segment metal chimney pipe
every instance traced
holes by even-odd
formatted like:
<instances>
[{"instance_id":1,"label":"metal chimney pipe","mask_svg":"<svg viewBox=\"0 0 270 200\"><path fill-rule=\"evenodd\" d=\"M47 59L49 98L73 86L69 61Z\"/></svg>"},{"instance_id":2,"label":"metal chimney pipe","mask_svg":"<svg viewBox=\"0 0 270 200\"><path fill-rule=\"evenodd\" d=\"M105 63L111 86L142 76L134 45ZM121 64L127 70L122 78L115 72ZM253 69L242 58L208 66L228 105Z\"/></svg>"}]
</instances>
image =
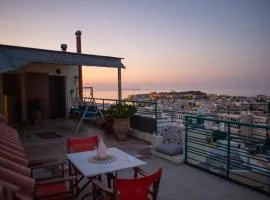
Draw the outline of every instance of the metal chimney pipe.
<instances>
[{"instance_id":1,"label":"metal chimney pipe","mask_svg":"<svg viewBox=\"0 0 270 200\"><path fill-rule=\"evenodd\" d=\"M82 34L80 30L79 30L75 32L77 45L77 53L81 53L81 36Z\"/></svg>"},{"instance_id":2,"label":"metal chimney pipe","mask_svg":"<svg viewBox=\"0 0 270 200\"><path fill-rule=\"evenodd\" d=\"M83 98L83 83L82 70L82 66L80 65L78 65L78 74L79 90L79 97L81 101ZM82 34L80 30L79 30L75 32L76 38L77 53L81 53L81 36Z\"/></svg>"},{"instance_id":3,"label":"metal chimney pipe","mask_svg":"<svg viewBox=\"0 0 270 200\"><path fill-rule=\"evenodd\" d=\"M67 45L65 44L61 44L61 50L65 52L66 52L67 48Z\"/></svg>"}]
</instances>

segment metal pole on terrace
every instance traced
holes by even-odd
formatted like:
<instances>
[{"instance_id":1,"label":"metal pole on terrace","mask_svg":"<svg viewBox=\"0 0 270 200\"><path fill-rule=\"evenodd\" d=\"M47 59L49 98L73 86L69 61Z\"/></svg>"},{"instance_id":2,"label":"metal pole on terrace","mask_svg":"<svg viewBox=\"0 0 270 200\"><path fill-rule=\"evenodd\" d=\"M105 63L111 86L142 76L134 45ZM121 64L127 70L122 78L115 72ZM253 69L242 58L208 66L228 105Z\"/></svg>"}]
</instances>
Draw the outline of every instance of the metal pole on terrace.
<instances>
[{"instance_id":1,"label":"metal pole on terrace","mask_svg":"<svg viewBox=\"0 0 270 200\"><path fill-rule=\"evenodd\" d=\"M228 131L227 135L228 134L227 149L227 163L226 178L229 179L230 179L230 166L231 162L230 158L231 160L230 155L230 149L231 149L230 147L231 143L230 145L231 139L231 124L229 121L228 126Z\"/></svg>"},{"instance_id":2,"label":"metal pole on terrace","mask_svg":"<svg viewBox=\"0 0 270 200\"><path fill-rule=\"evenodd\" d=\"M184 159L185 163L188 163L188 157L187 159L188 150L187 152L188 148L187 150L188 138L188 116L185 116L185 127L184 142Z\"/></svg>"},{"instance_id":3,"label":"metal pole on terrace","mask_svg":"<svg viewBox=\"0 0 270 200\"><path fill-rule=\"evenodd\" d=\"M118 68L118 101L120 105L122 102L122 92L121 77L121 68Z\"/></svg>"},{"instance_id":4,"label":"metal pole on terrace","mask_svg":"<svg viewBox=\"0 0 270 200\"><path fill-rule=\"evenodd\" d=\"M154 131L157 136L158 134L157 121L158 120L157 117L158 119L157 112L157 102L156 101L154 102L155 108L155 130Z\"/></svg>"}]
</instances>

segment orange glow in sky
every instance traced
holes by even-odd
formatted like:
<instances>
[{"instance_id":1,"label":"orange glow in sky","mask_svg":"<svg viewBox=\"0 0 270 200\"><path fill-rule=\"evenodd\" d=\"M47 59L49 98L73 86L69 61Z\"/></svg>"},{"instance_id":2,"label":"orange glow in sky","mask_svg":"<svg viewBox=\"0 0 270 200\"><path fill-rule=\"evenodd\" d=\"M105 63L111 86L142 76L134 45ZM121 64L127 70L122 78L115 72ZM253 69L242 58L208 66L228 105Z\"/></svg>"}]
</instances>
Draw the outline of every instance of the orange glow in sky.
<instances>
[{"instance_id":1,"label":"orange glow in sky","mask_svg":"<svg viewBox=\"0 0 270 200\"><path fill-rule=\"evenodd\" d=\"M76 52L75 30L82 30L82 53L121 57L126 58L122 61L128 69L122 70L123 88L160 89L221 89L233 89L242 90L249 89L262 92L270 95L269 85L270 63L270 1L220 1L202 0L186 1L140 0L136 1L122 0L108 1L104 0L94 1L52 0L41 1L31 0L8 0L0 2L0 23L1 31L0 44L32 47L45 49L60 50L60 44L65 42L68 46L67 51ZM84 83L100 89L117 89L117 69L83 67Z\"/></svg>"}]
</instances>

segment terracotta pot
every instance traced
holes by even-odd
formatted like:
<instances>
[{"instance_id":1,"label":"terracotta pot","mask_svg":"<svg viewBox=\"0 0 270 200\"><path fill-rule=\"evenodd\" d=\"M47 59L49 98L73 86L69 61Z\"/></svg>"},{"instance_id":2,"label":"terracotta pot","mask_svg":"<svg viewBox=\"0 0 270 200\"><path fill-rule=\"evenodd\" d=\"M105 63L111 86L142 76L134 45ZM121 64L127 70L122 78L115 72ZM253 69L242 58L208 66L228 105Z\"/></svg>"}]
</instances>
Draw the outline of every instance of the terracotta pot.
<instances>
[{"instance_id":1,"label":"terracotta pot","mask_svg":"<svg viewBox=\"0 0 270 200\"><path fill-rule=\"evenodd\" d=\"M130 130L130 119L114 119L113 127L113 131L116 136L118 140L126 140L127 138L127 136Z\"/></svg>"}]
</instances>

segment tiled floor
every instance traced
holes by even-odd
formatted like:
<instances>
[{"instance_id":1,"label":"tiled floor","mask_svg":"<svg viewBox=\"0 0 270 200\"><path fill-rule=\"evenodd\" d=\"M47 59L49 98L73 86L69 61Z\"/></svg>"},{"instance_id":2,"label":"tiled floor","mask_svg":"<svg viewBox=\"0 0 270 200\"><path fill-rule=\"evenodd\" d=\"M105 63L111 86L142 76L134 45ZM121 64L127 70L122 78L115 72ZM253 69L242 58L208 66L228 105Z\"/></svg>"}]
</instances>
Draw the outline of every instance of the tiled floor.
<instances>
[{"instance_id":1,"label":"tiled floor","mask_svg":"<svg viewBox=\"0 0 270 200\"><path fill-rule=\"evenodd\" d=\"M105 144L109 147L116 146L120 148L135 149L139 150L148 146L148 143L141 140L136 139L130 136L127 141L117 141L113 134L106 134L103 130L96 126L92 124L86 122L81 125L78 132L74 136L74 132L79 121L73 120L68 120L61 119L59 120L52 120L44 122L41 124L23 129L19 130L21 137L25 147L26 153L29 159L52 158L50 157L64 158L66 153L66 142L67 138L72 137L83 137L95 135L100 135L104 140ZM61 138L49 139L44 139L38 136L39 133L47 133L54 132L57 134L62 136Z\"/></svg>"},{"instance_id":2,"label":"tiled floor","mask_svg":"<svg viewBox=\"0 0 270 200\"><path fill-rule=\"evenodd\" d=\"M146 159L147 165L142 167L147 171L153 171L159 167L163 167L164 171L160 185L159 200L200 200L204 199L211 200L264 200L269 199L269 197L244 187L207 173L184 164L176 165L164 160L152 156L151 158ZM66 150L66 139L72 136L78 122L77 120L61 119L60 120L56 120L44 122L42 124L20 130L20 134L22 138L29 159L33 159L56 158L61 159L65 158ZM143 149L149 147L148 143L131 137L126 141L123 142L117 141L113 135L108 135L101 129L88 123L83 123L76 136L79 137L83 137L97 134L102 136L106 145L109 147L116 146L125 151L133 155L137 154ZM55 132L63 137L60 138L52 139L42 139L35 133L40 133L42 132ZM118 174L125 177L131 175L131 170L124 170Z\"/></svg>"}]
</instances>

